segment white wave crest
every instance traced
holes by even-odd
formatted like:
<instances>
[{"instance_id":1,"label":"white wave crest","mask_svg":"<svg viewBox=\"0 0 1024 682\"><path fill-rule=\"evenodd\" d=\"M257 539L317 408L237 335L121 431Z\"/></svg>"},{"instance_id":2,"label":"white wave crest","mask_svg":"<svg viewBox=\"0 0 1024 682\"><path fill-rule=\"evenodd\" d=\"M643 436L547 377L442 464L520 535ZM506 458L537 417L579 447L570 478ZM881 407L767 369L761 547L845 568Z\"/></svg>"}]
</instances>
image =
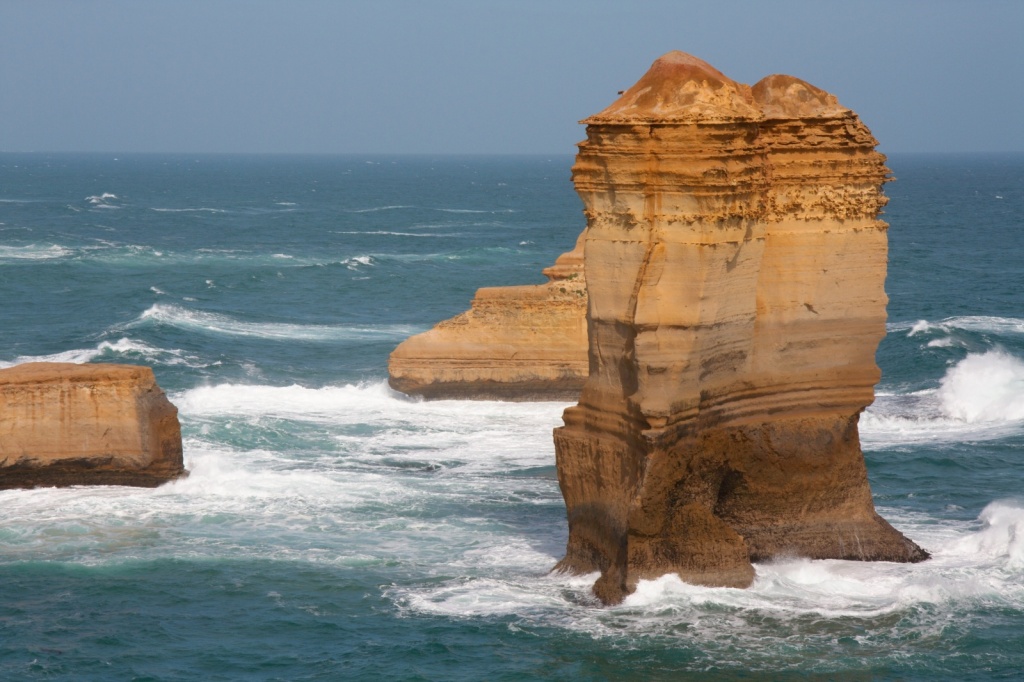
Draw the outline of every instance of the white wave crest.
<instances>
[{"instance_id":1,"label":"white wave crest","mask_svg":"<svg viewBox=\"0 0 1024 682\"><path fill-rule=\"evenodd\" d=\"M481 418L486 419L512 415L530 419L539 418L546 422L557 421L562 403L540 402L508 403L497 401L418 400L390 389L385 381L312 388L297 385L281 386L225 384L193 388L178 394L176 398L183 411L198 415L231 415L272 416L303 420L317 420L328 418L345 423L396 422L441 420L450 422L461 414L467 419ZM445 428L436 424L432 431Z\"/></svg>"},{"instance_id":2,"label":"white wave crest","mask_svg":"<svg viewBox=\"0 0 1024 682\"><path fill-rule=\"evenodd\" d=\"M480 210L476 209L439 208L434 210L447 213L464 214L503 214L516 213L515 209Z\"/></svg>"},{"instance_id":3,"label":"white wave crest","mask_svg":"<svg viewBox=\"0 0 1024 682\"><path fill-rule=\"evenodd\" d=\"M36 356L20 356L10 362L0 361L0 369L31 362L87 363L102 357L127 356L134 358L140 356L149 361L169 365L187 365L193 367L201 366L195 358L188 357L179 349L167 350L151 346L143 342L128 338L122 338L116 341L103 341L93 348L76 349L48 355Z\"/></svg>"},{"instance_id":4,"label":"white wave crest","mask_svg":"<svg viewBox=\"0 0 1024 682\"><path fill-rule=\"evenodd\" d=\"M349 209L344 212L358 214L393 210L415 208L407 205L388 205L386 206L373 207L362 209Z\"/></svg>"},{"instance_id":5,"label":"white wave crest","mask_svg":"<svg viewBox=\"0 0 1024 682\"><path fill-rule=\"evenodd\" d=\"M99 205L107 203L110 200L117 200L118 196L112 193L105 192L99 195L94 195L86 197L85 200L94 205Z\"/></svg>"},{"instance_id":6,"label":"white wave crest","mask_svg":"<svg viewBox=\"0 0 1024 682\"><path fill-rule=\"evenodd\" d=\"M915 322L898 322L887 324L887 330L892 332L899 331L908 331L907 336L911 337L921 334L943 333L948 334L955 330L961 330L979 333L988 333L1000 335L1024 334L1024 319L993 316L954 316L935 322L931 322L927 320L919 320Z\"/></svg>"},{"instance_id":7,"label":"white wave crest","mask_svg":"<svg viewBox=\"0 0 1024 682\"><path fill-rule=\"evenodd\" d=\"M124 327L129 328L155 323L212 334L251 337L264 339L313 341L318 342L365 341L405 338L424 329L408 325L302 325L298 324L242 321L223 314L192 310L178 305L157 303L147 309L134 321Z\"/></svg>"},{"instance_id":8,"label":"white wave crest","mask_svg":"<svg viewBox=\"0 0 1024 682\"><path fill-rule=\"evenodd\" d=\"M1012 570L1024 570L1024 505L1019 501L1000 500L989 504L982 512L979 518L983 525L981 529L957 540L949 545L948 550L951 555L956 555L967 561L982 561L1001 568Z\"/></svg>"},{"instance_id":9,"label":"white wave crest","mask_svg":"<svg viewBox=\"0 0 1024 682\"><path fill-rule=\"evenodd\" d=\"M937 388L902 394L878 394L875 402L861 415L860 430L862 443L868 450L917 443L958 442L1002 438L1024 430L1024 361L1000 349L983 353L971 354L949 369Z\"/></svg>"},{"instance_id":10,"label":"white wave crest","mask_svg":"<svg viewBox=\"0 0 1024 682\"><path fill-rule=\"evenodd\" d=\"M227 213L227 210L214 208L202 207L198 207L196 208L151 208L152 211L158 212L181 213L201 212L214 213Z\"/></svg>"},{"instance_id":11,"label":"white wave crest","mask_svg":"<svg viewBox=\"0 0 1024 682\"><path fill-rule=\"evenodd\" d=\"M373 231L335 231L336 234L367 235L401 236L406 237L436 238L441 237L453 237L458 235L451 233L446 234L428 233L416 233L377 230Z\"/></svg>"},{"instance_id":12,"label":"white wave crest","mask_svg":"<svg viewBox=\"0 0 1024 682\"><path fill-rule=\"evenodd\" d=\"M348 385L339 387L309 388L297 385L285 386L270 386L225 384L193 388L177 395L175 400L182 412L199 416L229 415L272 416L312 420L349 414L353 408L359 408L365 418L367 412L397 409L397 403L409 404L384 383L366 386Z\"/></svg>"},{"instance_id":13,"label":"white wave crest","mask_svg":"<svg viewBox=\"0 0 1024 682\"><path fill-rule=\"evenodd\" d=\"M351 270L356 270L362 267L374 266L376 262L372 256L368 255L362 255L349 258L340 262Z\"/></svg>"},{"instance_id":14,"label":"white wave crest","mask_svg":"<svg viewBox=\"0 0 1024 682\"><path fill-rule=\"evenodd\" d=\"M17 261L22 260L45 260L58 259L70 255L72 251L58 245L38 245L32 244L24 246L12 246L0 245L0 261L9 260Z\"/></svg>"}]
</instances>

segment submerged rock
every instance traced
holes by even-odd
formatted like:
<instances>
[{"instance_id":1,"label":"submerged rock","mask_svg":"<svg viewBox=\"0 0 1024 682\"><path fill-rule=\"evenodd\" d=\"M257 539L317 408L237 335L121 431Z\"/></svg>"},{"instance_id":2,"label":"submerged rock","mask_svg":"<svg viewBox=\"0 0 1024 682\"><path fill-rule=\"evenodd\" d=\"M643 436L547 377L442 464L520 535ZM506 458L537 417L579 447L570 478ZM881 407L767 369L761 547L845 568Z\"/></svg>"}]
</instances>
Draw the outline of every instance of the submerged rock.
<instances>
[{"instance_id":1,"label":"submerged rock","mask_svg":"<svg viewBox=\"0 0 1024 682\"><path fill-rule=\"evenodd\" d=\"M27 363L0 371L0 489L80 485L127 485L153 487L186 474L183 464L182 444L177 411L159 387L150 368L130 365L51 363Z\"/></svg>"},{"instance_id":2,"label":"submerged rock","mask_svg":"<svg viewBox=\"0 0 1024 682\"><path fill-rule=\"evenodd\" d=\"M873 356L885 330L886 224L876 218L886 200L880 189L889 172L869 130L831 95L792 76L770 76L751 88L733 81L699 59L675 51L664 56L610 107L587 119L587 139L581 143L572 176L586 211L585 266L589 299L589 374L578 405L568 409L555 437L559 481L567 505L569 539L560 570L602 573L593 590L605 603L619 602L640 580L674 572L687 582L745 588L755 576L751 562L785 556L919 562L929 555L875 514L857 431L858 415L871 401L880 373Z\"/></svg>"}]
</instances>

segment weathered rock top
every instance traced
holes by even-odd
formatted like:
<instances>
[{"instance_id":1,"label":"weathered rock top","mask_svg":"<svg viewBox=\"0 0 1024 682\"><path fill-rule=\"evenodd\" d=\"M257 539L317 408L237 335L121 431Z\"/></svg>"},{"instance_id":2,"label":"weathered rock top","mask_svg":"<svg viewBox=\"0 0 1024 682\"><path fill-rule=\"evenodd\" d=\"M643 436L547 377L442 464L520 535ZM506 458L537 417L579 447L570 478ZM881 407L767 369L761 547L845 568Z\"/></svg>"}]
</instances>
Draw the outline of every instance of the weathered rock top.
<instances>
[{"instance_id":1,"label":"weathered rock top","mask_svg":"<svg viewBox=\"0 0 1024 682\"><path fill-rule=\"evenodd\" d=\"M156 381L152 369L145 366L114 364L87 364L44 362L30 362L0 370L0 386L22 384L48 383L65 381L69 382L98 381L141 381L155 385Z\"/></svg>"},{"instance_id":2,"label":"weathered rock top","mask_svg":"<svg viewBox=\"0 0 1024 682\"><path fill-rule=\"evenodd\" d=\"M764 78L752 87L752 96L764 115L766 119L830 118L853 114L850 110L840 105L835 96L796 77L778 74L774 74Z\"/></svg>"},{"instance_id":3,"label":"weathered rock top","mask_svg":"<svg viewBox=\"0 0 1024 682\"><path fill-rule=\"evenodd\" d=\"M656 60L646 74L635 84L623 93L619 99L602 111L580 122L586 124L630 124L704 122L728 122L741 119L754 120L762 118L761 112L753 104L749 86L739 84L702 60L680 51L673 51Z\"/></svg>"}]
</instances>

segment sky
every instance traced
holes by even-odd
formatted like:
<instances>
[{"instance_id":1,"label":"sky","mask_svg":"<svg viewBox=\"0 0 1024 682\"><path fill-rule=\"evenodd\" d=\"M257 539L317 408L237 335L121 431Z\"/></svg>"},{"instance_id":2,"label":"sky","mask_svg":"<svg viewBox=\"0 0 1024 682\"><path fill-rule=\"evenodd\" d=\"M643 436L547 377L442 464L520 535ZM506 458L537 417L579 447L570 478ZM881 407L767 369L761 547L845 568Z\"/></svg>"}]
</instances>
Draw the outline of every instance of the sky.
<instances>
[{"instance_id":1,"label":"sky","mask_svg":"<svg viewBox=\"0 0 1024 682\"><path fill-rule=\"evenodd\" d=\"M463 154L490 153L573 154L585 131L577 121L606 107L662 54L678 49L702 58L735 80L751 84L771 73L790 73L833 93L874 131L883 152L1024 152L1024 0L619 0L0 0L0 152L383 153Z\"/></svg>"}]
</instances>

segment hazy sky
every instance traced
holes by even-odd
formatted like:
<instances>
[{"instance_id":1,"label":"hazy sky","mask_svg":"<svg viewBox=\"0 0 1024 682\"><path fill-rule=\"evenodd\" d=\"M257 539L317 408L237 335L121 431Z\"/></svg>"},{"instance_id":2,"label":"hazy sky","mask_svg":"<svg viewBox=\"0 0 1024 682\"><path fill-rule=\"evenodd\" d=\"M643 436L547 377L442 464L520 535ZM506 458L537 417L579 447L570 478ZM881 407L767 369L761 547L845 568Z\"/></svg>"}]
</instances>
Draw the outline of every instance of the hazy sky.
<instances>
[{"instance_id":1,"label":"hazy sky","mask_svg":"<svg viewBox=\"0 0 1024 682\"><path fill-rule=\"evenodd\" d=\"M771 73L790 73L834 93L843 104L857 111L878 137L883 151L1024 151L1024 0L707 0L287 0L0 0L0 151L432 153L573 153L584 129L576 121L605 107L644 73L654 59L673 48L693 53L736 80L752 83Z\"/></svg>"}]
</instances>

